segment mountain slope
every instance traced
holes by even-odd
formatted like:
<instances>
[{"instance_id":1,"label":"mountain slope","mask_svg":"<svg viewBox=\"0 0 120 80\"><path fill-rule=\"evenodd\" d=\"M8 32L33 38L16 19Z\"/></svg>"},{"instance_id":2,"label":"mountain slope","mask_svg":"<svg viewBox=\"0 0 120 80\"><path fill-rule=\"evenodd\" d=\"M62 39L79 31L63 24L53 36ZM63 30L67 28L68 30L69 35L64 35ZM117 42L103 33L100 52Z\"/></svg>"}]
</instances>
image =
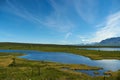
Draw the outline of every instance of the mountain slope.
<instances>
[{"instance_id":1,"label":"mountain slope","mask_svg":"<svg viewBox=\"0 0 120 80\"><path fill-rule=\"evenodd\" d=\"M101 41L99 44L102 45L109 45L120 46L120 37L112 37L114 38L109 38Z\"/></svg>"}]
</instances>

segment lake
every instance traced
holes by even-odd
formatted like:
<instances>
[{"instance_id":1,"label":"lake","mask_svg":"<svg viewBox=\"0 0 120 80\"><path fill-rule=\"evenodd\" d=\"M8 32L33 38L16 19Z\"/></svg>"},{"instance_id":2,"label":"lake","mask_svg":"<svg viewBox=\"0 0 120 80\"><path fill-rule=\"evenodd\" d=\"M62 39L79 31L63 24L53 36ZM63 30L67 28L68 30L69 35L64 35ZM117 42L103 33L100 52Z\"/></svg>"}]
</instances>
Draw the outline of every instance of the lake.
<instances>
[{"instance_id":1,"label":"lake","mask_svg":"<svg viewBox=\"0 0 120 80\"><path fill-rule=\"evenodd\" d=\"M104 69L99 71L98 71L101 75L106 71L110 70L112 71L116 71L120 69L120 60L113 59L109 59L95 60L91 60L90 58L83 56L70 53L56 52L42 52L38 51L26 50L0 50L0 52L10 52L23 53L27 55L21 56L19 57L22 58L30 60L45 61L56 62L66 64L85 64L91 66L96 66L101 67ZM92 72L91 74L89 73L92 71L79 71L81 72L88 73L93 76Z\"/></svg>"},{"instance_id":2,"label":"lake","mask_svg":"<svg viewBox=\"0 0 120 80\"><path fill-rule=\"evenodd\" d=\"M107 51L120 51L120 48L79 48L81 49L94 50Z\"/></svg>"}]
</instances>

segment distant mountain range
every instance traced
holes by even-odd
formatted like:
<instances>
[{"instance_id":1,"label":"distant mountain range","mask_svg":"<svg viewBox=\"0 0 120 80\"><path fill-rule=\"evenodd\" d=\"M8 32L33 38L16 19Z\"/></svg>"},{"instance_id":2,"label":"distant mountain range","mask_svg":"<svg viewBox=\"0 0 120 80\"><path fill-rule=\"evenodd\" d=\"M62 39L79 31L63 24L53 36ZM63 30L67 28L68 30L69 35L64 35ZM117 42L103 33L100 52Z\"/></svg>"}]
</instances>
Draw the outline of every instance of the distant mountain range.
<instances>
[{"instance_id":1,"label":"distant mountain range","mask_svg":"<svg viewBox=\"0 0 120 80\"><path fill-rule=\"evenodd\" d=\"M114 38L110 38L103 40L99 43L97 43L97 45L101 45L112 46L120 46L120 37L112 37Z\"/></svg>"}]
</instances>

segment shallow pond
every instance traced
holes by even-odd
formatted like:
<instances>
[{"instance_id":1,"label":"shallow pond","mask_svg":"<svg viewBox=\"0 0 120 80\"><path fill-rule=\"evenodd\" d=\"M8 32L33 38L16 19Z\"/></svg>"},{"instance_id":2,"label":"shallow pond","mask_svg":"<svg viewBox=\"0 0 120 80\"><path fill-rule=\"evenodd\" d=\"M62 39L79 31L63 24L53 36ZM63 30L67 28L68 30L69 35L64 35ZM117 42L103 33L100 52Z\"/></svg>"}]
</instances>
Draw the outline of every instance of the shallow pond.
<instances>
[{"instance_id":1,"label":"shallow pond","mask_svg":"<svg viewBox=\"0 0 120 80\"><path fill-rule=\"evenodd\" d=\"M24 58L30 60L35 60L46 61L57 62L67 64L85 64L91 66L96 66L104 68L102 69L104 70L99 70L97 71L101 74L104 74L102 73L108 70L116 71L120 69L120 60L111 59L95 60L91 60L90 58L79 55L74 54L70 53L56 52L42 52L38 51L26 50L0 50L0 52L15 52L20 53L24 53L27 55L21 56L20 57L20 58ZM91 75L93 75L93 73L93 72L91 71L88 72L89 71L79 71L81 72L88 73ZM89 72L91 72L92 72L92 73L91 73Z\"/></svg>"}]
</instances>

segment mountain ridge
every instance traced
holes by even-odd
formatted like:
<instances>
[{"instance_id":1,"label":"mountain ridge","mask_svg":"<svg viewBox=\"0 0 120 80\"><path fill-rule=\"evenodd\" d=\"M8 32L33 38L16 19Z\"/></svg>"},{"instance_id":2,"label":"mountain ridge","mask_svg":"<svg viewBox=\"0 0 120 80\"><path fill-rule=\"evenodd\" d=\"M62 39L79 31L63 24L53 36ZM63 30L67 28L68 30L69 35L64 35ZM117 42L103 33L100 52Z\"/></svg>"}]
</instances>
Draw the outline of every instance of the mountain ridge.
<instances>
[{"instance_id":1,"label":"mountain ridge","mask_svg":"<svg viewBox=\"0 0 120 80\"><path fill-rule=\"evenodd\" d=\"M120 46L120 37L111 37L113 38L108 38L104 40L103 40L99 43L97 44L102 45L111 45L116 46Z\"/></svg>"}]
</instances>

